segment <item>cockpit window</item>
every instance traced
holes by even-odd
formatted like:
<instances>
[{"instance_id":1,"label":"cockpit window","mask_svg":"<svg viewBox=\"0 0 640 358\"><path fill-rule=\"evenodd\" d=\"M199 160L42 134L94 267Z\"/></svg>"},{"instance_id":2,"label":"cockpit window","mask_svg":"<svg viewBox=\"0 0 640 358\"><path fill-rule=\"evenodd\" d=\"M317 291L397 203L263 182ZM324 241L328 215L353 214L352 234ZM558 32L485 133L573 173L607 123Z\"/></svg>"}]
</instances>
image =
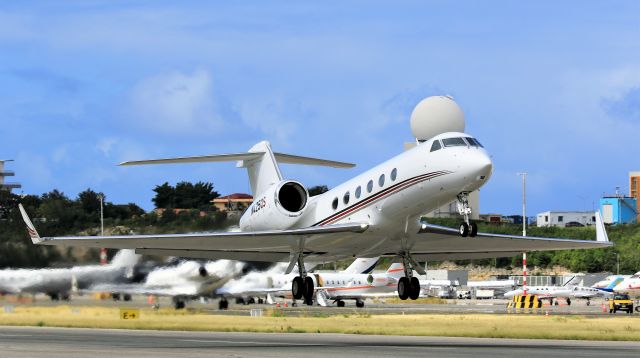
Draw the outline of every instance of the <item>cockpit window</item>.
<instances>
[{"instance_id":1,"label":"cockpit window","mask_svg":"<svg viewBox=\"0 0 640 358\"><path fill-rule=\"evenodd\" d=\"M439 141L437 140L435 140L432 145L430 152L433 152L441 149L442 147Z\"/></svg>"},{"instance_id":2,"label":"cockpit window","mask_svg":"<svg viewBox=\"0 0 640 358\"><path fill-rule=\"evenodd\" d=\"M465 138L469 143L471 145L477 147L483 147L481 143L476 139L471 137L467 137Z\"/></svg>"},{"instance_id":3,"label":"cockpit window","mask_svg":"<svg viewBox=\"0 0 640 358\"><path fill-rule=\"evenodd\" d=\"M447 138L442 140L443 143L445 147L463 146L467 146L467 143L463 140L464 139L459 137L457 138Z\"/></svg>"}]
</instances>

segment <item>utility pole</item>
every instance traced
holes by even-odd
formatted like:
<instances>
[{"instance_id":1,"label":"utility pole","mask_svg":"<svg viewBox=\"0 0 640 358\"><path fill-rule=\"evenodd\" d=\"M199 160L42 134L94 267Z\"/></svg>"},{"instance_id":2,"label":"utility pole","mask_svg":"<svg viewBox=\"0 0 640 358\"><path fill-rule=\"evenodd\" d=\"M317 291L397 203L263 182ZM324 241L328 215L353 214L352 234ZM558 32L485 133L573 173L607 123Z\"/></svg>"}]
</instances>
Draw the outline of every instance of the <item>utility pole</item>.
<instances>
[{"instance_id":1,"label":"utility pole","mask_svg":"<svg viewBox=\"0 0 640 358\"><path fill-rule=\"evenodd\" d=\"M619 253L617 252L616 251L616 255L617 269L617 273L615 274L619 275L620 269Z\"/></svg>"},{"instance_id":2,"label":"utility pole","mask_svg":"<svg viewBox=\"0 0 640 358\"><path fill-rule=\"evenodd\" d=\"M527 222L526 211L526 180L527 172L521 172L516 174L522 177L522 210L523 232L523 236L526 236L526 226ZM526 252L523 252L523 294L527 296L527 273L526 256Z\"/></svg>"}]
</instances>

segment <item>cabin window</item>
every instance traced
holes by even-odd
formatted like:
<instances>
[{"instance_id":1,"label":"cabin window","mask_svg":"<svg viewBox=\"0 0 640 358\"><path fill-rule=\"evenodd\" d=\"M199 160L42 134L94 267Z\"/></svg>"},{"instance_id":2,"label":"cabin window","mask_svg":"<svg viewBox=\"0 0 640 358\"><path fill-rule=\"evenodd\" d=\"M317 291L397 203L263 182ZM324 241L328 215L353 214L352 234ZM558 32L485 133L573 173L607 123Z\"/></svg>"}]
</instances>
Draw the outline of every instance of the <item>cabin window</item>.
<instances>
[{"instance_id":1,"label":"cabin window","mask_svg":"<svg viewBox=\"0 0 640 358\"><path fill-rule=\"evenodd\" d=\"M467 144L461 137L457 137L455 138L447 138L442 140L443 143L445 147L463 146L467 146Z\"/></svg>"},{"instance_id":2,"label":"cabin window","mask_svg":"<svg viewBox=\"0 0 640 358\"><path fill-rule=\"evenodd\" d=\"M385 175L383 174L381 174L379 178L379 181L378 182L380 187L383 187L385 182Z\"/></svg>"},{"instance_id":3,"label":"cabin window","mask_svg":"<svg viewBox=\"0 0 640 358\"><path fill-rule=\"evenodd\" d=\"M345 205L349 203L350 197L350 192L347 191L344 195L343 198L343 202Z\"/></svg>"},{"instance_id":4,"label":"cabin window","mask_svg":"<svg viewBox=\"0 0 640 358\"><path fill-rule=\"evenodd\" d=\"M441 149L442 147L439 141L437 140L436 139L433 143L431 148L430 151L433 152Z\"/></svg>"},{"instance_id":5,"label":"cabin window","mask_svg":"<svg viewBox=\"0 0 640 358\"><path fill-rule=\"evenodd\" d=\"M395 167L391 172L391 173L390 177L392 181L395 181L397 177L397 170Z\"/></svg>"},{"instance_id":6,"label":"cabin window","mask_svg":"<svg viewBox=\"0 0 640 358\"><path fill-rule=\"evenodd\" d=\"M336 210L338 206L338 199L337 197L333 199L332 206L335 211Z\"/></svg>"},{"instance_id":7,"label":"cabin window","mask_svg":"<svg viewBox=\"0 0 640 358\"><path fill-rule=\"evenodd\" d=\"M367 192L370 193L372 192L373 188L373 182L374 181L370 180L367 185Z\"/></svg>"},{"instance_id":8,"label":"cabin window","mask_svg":"<svg viewBox=\"0 0 640 358\"><path fill-rule=\"evenodd\" d=\"M358 186L355 190L355 195L356 199L359 199L361 195L361 186Z\"/></svg>"}]
</instances>

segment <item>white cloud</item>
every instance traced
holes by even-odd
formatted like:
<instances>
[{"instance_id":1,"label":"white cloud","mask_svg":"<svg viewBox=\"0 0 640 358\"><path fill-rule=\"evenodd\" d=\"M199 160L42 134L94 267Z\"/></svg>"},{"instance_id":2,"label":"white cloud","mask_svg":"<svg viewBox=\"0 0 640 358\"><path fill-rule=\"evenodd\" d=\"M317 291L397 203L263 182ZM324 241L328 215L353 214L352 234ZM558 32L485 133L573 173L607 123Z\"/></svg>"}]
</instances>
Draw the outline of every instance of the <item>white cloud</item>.
<instances>
[{"instance_id":1,"label":"white cloud","mask_svg":"<svg viewBox=\"0 0 640 358\"><path fill-rule=\"evenodd\" d=\"M186 73L175 71L147 78L139 82L132 90L130 99L135 121L146 129L171 134L190 134L208 132L218 130L222 127L222 122L216 112L211 75L206 70L197 70L191 73Z\"/></svg>"},{"instance_id":2,"label":"white cloud","mask_svg":"<svg viewBox=\"0 0 640 358\"><path fill-rule=\"evenodd\" d=\"M116 138L104 138L100 140L99 140L97 144L96 143L96 148L102 152L106 157L109 157L112 151L114 145L118 143L120 139Z\"/></svg>"},{"instance_id":3,"label":"white cloud","mask_svg":"<svg viewBox=\"0 0 640 358\"><path fill-rule=\"evenodd\" d=\"M245 102L239 106L239 113L245 125L260 131L267 135L269 140L276 142L281 145L285 145L289 144L290 139L297 129L297 124L307 118L308 114L301 108L300 104L292 103L281 98L269 98L255 99Z\"/></svg>"}]
</instances>

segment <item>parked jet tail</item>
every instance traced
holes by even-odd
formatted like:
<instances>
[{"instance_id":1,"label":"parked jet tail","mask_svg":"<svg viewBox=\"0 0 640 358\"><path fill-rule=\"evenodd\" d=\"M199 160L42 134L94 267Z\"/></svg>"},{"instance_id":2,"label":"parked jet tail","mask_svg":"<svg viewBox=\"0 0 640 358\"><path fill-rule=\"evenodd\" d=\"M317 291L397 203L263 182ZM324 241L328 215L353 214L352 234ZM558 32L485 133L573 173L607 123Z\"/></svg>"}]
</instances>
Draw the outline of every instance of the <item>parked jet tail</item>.
<instances>
[{"instance_id":1,"label":"parked jet tail","mask_svg":"<svg viewBox=\"0 0 640 358\"><path fill-rule=\"evenodd\" d=\"M33 244L37 244L41 242L42 242L42 240L35 228L35 227L28 216L22 204L19 204L18 206L24 221L27 226L27 230Z\"/></svg>"},{"instance_id":2,"label":"parked jet tail","mask_svg":"<svg viewBox=\"0 0 640 358\"><path fill-rule=\"evenodd\" d=\"M404 276L404 265L401 263L392 263L386 272L388 277L399 278Z\"/></svg>"},{"instance_id":3,"label":"parked jet tail","mask_svg":"<svg viewBox=\"0 0 640 358\"><path fill-rule=\"evenodd\" d=\"M269 141L262 141L253 146L247 153L241 153L187 157L131 161L124 162L120 164L121 166L155 164L173 164L188 163L221 162L238 161L237 166L247 168L250 180L251 189L254 196L259 195L272 185L281 181L282 177L278 164L279 163L325 166L337 168L353 168L355 164L308 157L273 152Z\"/></svg>"},{"instance_id":4,"label":"parked jet tail","mask_svg":"<svg viewBox=\"0 0 640 358\"><path fill-rule=\"evenodd\" d=\"M367 274L372 272L379 261L379 257L372 258L359 258L353 261L354 262L341 273L347 274Z\"/></svg>"}]
</instances>

